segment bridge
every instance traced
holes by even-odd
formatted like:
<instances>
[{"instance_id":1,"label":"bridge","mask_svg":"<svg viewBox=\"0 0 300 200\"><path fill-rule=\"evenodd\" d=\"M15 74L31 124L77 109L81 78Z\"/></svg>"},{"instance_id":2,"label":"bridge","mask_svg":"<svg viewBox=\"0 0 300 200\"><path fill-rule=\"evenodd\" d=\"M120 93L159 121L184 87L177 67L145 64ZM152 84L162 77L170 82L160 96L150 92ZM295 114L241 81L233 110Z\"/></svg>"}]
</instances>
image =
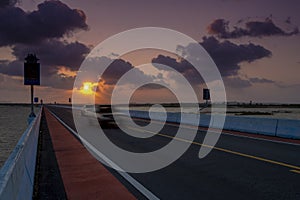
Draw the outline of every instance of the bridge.
<instances>
[{"instance_id":1,"label":"bridge","mask_svg":"<svg viewBox=\"0 0 300 200\"><path fill-rule=\"evenodd\" d=\"M177 160L168 166L153 172L141 173L129 173L113 169L101 163L98 153L89 146L84 139L77 135L71 107L62 107L46 106L31 125L31 129L26 132L19 145L2 170L0 186L0 199L24 199L28 198L41 199L49 198L56 199L182 199L300 199L300 139L291 139L290 134L297 136L298 130L291 130L291 126L285 127L279 126L282 121L274 122L275 129L269 125L264 130L270 129L271 133L257 134L239 130L223 130L220 138L207 157L200 159L198 155L207 131L206 127L187 124L183 127L187 133L192 129L198 131L194 141L188 141L178 137L176 133L178 129L178 123L172 122L167 122L159 133L144 141L127 137L123 131L116 127L105 129L105 133L113 143L127 150L134 152L147 152L156 150L167 144L172 140L191 144L187 151ZM141 125L141 129L131 129L136 134L145 134L142 127L148 123L147 119L141 116L133 118L135 123ZM287 137L279 137L278 133L286 133ZM157 159L164 159L164 155ZM242 126L237 123L235 127Z\"/></svg>"}]
</instances>

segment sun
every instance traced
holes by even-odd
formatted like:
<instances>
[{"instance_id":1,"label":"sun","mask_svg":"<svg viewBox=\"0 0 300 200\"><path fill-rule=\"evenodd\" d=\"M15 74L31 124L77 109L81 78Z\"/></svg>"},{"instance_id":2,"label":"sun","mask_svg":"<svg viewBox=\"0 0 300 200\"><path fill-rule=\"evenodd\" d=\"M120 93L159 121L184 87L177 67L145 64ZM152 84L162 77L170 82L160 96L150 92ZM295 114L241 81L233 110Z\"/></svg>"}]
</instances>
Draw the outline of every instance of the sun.
<instances>
[{"instance_id":1,"label":"sun","mask_svg":"<svg viewBox=\"0 0 300 200\"><path fill-rule=\"evenodd\" d=\"M93 88L94 84L90 82L84 82L82 87L81 87L80 91L82 94L89 95L94 94Z\"/></svg>"}]
</instances>

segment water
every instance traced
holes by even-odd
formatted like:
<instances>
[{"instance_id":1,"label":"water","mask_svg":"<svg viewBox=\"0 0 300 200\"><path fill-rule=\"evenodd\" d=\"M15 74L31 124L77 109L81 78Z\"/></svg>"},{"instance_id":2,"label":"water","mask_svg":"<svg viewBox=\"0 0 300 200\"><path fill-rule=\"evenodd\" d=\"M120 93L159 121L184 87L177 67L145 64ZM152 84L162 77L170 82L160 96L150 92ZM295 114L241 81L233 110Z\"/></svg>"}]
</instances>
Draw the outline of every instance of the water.
<instances>
[{"instance_id":1,"label":"water","mask_svg":"<svg viewBox=\"0 0 300 200\"><path fill-rule=\"evenodd\" d=\"M18 141L28 126L27 122L27 118L30 112L30 106L22 105L0 105L0 168L1 168L18 142ZM39 109L35 108L35 113L37 113Z\"/></svg>"},{"instance_id":2,"label":"water","mask_svg":"<svg viewBox=\"0 0 300 200\"><path fill-rule=\"evenodd\" d=\"M300 108L278 107L270 107L256 108L234 107L228 107L227 110L227 115L230 116L251 117L273 118L280 119L289 119L300 120ZM183 113L198 113L209 114L210 112L210 108L206 108L202 110L201 109L201 112L198 111L200 110L189 107L183 107L182 110ZM134 106L129 108L132 110L136 110L147 111L149 110L149 106ZM167 107L164 109L168 112L181 112L181 109L178 107ZM162 111L158 109L160 108L153 108L153 111Z\"/></svg>"}]
</instances>

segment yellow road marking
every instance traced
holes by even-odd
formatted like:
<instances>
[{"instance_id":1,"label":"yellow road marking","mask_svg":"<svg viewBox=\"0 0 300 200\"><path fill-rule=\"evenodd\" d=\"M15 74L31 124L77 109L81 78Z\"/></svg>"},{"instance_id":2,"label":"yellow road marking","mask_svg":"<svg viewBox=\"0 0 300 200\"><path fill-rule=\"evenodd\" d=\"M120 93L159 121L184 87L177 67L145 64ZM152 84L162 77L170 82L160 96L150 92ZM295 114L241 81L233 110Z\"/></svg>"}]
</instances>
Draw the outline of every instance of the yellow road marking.
<instances>
[{"instance_id":1,"label":"yellow road marking","mask_svg":"<svg viewBox=\"0 0 300 200\"><path fill-rule=\"evenodd\" d=\"M174 139L180 141L191 143L195 145L202 146L218 150L223 152L230 153L236 155L253 159L269 163L286 167L293 169L291 170L289 170L296 173L300 173L300 167L285 163L268 159L251 155L243 153L222 148L217 147L215 146L205 145L201 143L196 142L176 137L174 137L160 133L156 133L146 130L139 129L130 127L127 127L130 129L142 132L148 132L152 134L159 135L163 137Z\"/></svg>"},{"instance_id":2,"label":"yellow road marking","mask_svg":"<svg viewBox=\"0 0 300 200\"><path fill-rule=\"evenodd\" d=\"M292 172L300 174L300 170L289 170Z\"/></svg>"}]
</instances>

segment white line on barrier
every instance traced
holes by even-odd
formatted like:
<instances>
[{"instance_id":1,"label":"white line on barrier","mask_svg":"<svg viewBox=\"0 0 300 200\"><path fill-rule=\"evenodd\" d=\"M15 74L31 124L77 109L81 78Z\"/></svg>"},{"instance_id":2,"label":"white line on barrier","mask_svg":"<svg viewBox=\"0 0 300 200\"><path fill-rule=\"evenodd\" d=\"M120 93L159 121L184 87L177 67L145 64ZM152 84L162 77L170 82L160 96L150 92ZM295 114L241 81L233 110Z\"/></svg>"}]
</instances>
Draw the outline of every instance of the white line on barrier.
<instances>
[{"instance_id":1,"label":"white line on barrier","mask_svg":"<svg viewBox=\"0 0 300 200\"><path fill-rule=\"evenodd\" d=\"M118 170L115 171L117 172L132 185L147 198L151 200L159 200L159 198L146 188L140 183L122 169L116 164L99 151L91 144L79 135L78 134L77 132L70 127L64 122L59 117L49 110L50 113L63 125L73 134L82 141L85 145L87 145L90 150L102 159L109 165L113 168Z\"/></svg>"}]
</instances>

